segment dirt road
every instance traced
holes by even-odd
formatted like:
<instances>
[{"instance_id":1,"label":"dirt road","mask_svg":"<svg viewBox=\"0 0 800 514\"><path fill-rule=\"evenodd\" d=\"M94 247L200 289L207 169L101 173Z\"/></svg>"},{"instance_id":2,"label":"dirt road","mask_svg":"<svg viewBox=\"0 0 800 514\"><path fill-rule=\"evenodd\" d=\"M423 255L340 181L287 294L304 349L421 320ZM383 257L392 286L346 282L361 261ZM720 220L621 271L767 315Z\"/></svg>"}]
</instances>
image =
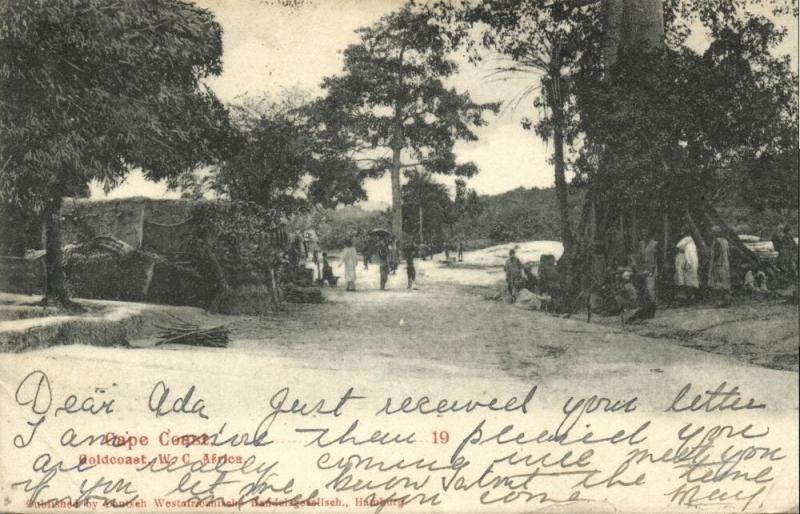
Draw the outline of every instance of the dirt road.
<instances>
[{"instance_id":1,"label":"dirt road","mask_svg":"<svg viewBox=\"0 0 800 514\"><path fill-rule=\"evenodd\" d=\"M570 476L538 477L525 494L544 493L561 501L559 509L546 512L696 511L697 502L718 487L757 500L708 505L715 510L787 511L796 504L798 452L798 373L760 367L729 356L684 347L668 340L621 329L617 323L587 323L522 310L481 297L487 286L495 287L503 272L495 266L475 265L455 269L430 262L418 262L419 289L406 290L403 267L390 279L388 291L378 291L378 269L360 270L357 293L325 289L326 303L292 307L288 311L259 317L209 316L198 309L146 306L145 314L170 312L204 325L227 323L233 329L229 348L197 348L166 344L157 348L140 339L134 348L59 346L16 354L0 354L0 373L6 394L0 395L0 412L9 412L9 422L0 428L0 454L15 456L7 465L0 461L0 484L18 480L18 469L40 452L52 452L71 463L84 449L58 448L54 443L79 418L81 432L139 433L159 442L164 434L251 433L275 406L281 412L268 434L278 442L261 449L224 449L246 458L279 458L278 477L295 480L295 490L321 488L323 495L336 496L345 506L335 512L351 512L355 494L330 482L333 471L320 467L320 459L347 457L353 451L364 457L450 460L460 442L471 465L459 473L476 482L492 468L495 475L519 473L527 464L496 465L512 450L541 456L543 452L589 451L603 483L617 469L633 446L666 455L682 444L688 426L721 441L710 450L714 460L726 447L743 456L754 443L769 449L769 463L757 457L737 465L752 476L768 466L769 488L723 476L718 483L703 485L692 497L681 492L683 465L638 463L624 478L648 475L632 494L628 487L578 485ZM114 413L103 417L49 417L32 447L23 451L12 447L13 438L33 415L25 399L15 400L14 390L32 373L49 377L55 406L71 393L114 398ZM441 495L441 512L497 512L497 504L482 504L481 495L511 495L519 502L508 506L517 513L549 505L540 494L528 500L511 486L450 490L443 487L445 477L433 472L423 491L428 495ZM512 433L558 433L558 427L573 419L572 438L605 436L607 440L616 433L639 434L637 443L582 443L563 448L559 442L509 444ZM309 441L316 429L342 435L356 421L355 437L367 440L375 433L411 434L415 444L338 443L317 449ZM493 398L528 410L422 413L414 405L430 398L427 407L489 401ZM178 479L142 472L126 473L153 508L152 499L169 491ZM168 395L169 405L179 394L202 406L205 418L176 407L169 415L153 414L153 395ZM328 407L350 391L358 397L349 401L341 416L315 414L314 405ZM58 477L51 494L71 494L75 477ZM390 402L395 410L407 399L410 411L390 416L380 413ZM379 496L404 493L402 485L379 487ZM145 459L159 452L178 450L154 445L143 449ZM389 477L374 470L358 476L380 481ZM25 492L9 489L13 503L24 502ZM412 504L403 511L431 512L428 505ZM751 404L753 410L720 407L722 403ZM208 449L186 450L186 458L200 458ZM218 494L234 494L240 484L224 486ZM731 434L758 430L757 440ZM448 443L438 444L431 434L447 434ZM598 406L629 405L630 409L610 411ZM95 473L114 473L116 468L98 466ZM114 450L114 455L127 455L125 448Z\"/></svg>"},{"instance_id":2,"label":"dirt road","mask_svg":"<svg viewBox=\"0 0 800 514\"><path fill-rule=\"evenodd\" d=\"M681 346L680 342L653 336L655 330L627 329L613 319L589 324L582 319L565 319L517 309L505 303L483 299L486 288L502 280L502 269L486 266L454 268L430 261L417 262L418 276L417 289L407 290L404 266L390 278L387 290L380 292L377 266L359 270L358 292L350 293L341 288L324 288L326 302L321 305L294 306L287 312L261 317L242 317L232 324L234 350L263 353L325 366L337 370L372 370L423 378L434 368L443 376L474 376L555 382L622 377L636 388L649 379L667 373L676 377L693 377L698 366L713 368L717 372L736 369L736 374L757 375L759 370L740 362L739 355L721 356ZM706 320L718 313L701 315Z\"/></svg>"}]
</instances>

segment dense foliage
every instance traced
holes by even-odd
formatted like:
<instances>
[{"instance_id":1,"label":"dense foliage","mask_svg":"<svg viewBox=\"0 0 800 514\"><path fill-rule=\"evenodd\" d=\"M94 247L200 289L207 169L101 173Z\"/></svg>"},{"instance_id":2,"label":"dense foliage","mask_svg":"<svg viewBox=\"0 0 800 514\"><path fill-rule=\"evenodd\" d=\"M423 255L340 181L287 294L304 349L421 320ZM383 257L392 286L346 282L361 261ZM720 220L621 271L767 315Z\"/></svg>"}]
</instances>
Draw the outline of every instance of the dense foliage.
<instances>
[{"instance_id":1,"label":"dense foliage","mask_svg":"<svg viewBox=\"0 0 800 514\"><path fill-rule=\"evenodd\" d=\"M450 229L455 218L454 204L450 197L446 186L433 180L429 174L422 172L415 172L410 174L407 183L403 185L402 191L403 203L403 226L406 233L412 236L417 243L426 243L441 244L449 235Z\"/></svg>"},{"instance_id":2,"label":"dense foliage","mask_svg":"<svg viewBox=\"0 0 800 514\"><path fill-rule=\"evenodd\" d=\"M676 231L689 211L708 201L729 201L734 195L755 208L786 208L797 204L797 76L791 71L789 58L776 52L787 31L761 13L797 18L797 0L566 0L558 3L544 0L463 2L454 13L449 2L438 3L431 9L468 48L487 48L505 59L497 71L502 75L526 73L539 78L511 102L512 107L537 90L531 110L547 108L536 124L524 122L544 137L553 136L556 184L561 200L562 238L570 235L563 177L564 167L570 165L579 182L587 184L598 211L599 233L638 225L644 220L652 228L668 214ZM705 32L710 46L699 53L690 45L690 33L699 28ZM629 244L638 236L624 236ZM562 153L562 142L571 147Z\"/></svg>"},{"instance_id":3,"label":"dense foliage","mask_svg":"<svg viewBox=\"0 0 800 514\"><path fill-rule=\"evenodd\" d=\"M577 114L574 94L576 77L582 68L600 67L601 45L600 2L594 2L574 8L568 2L553 2L549 0L526 0L514 2L503 0L488 0L480 2L461 1L455 10L450 2L436 3L430 8L433 16L447 26L454 40L467 49L473 61L496 62L491 76L497 80L522 79L526 81L522 90L513 97L506 99L506 108L515 109L522 105L530 112L539 113L535 120L525 117L522 121L523 128L533 131L545 141L552 141L553 147L552 161L561 223L560 238L568 247L573 239L569 218L568 195L566 176L568 161L566 154L570 147L578 143Z\"/></svg>"},{"instance_id":4,"label":"dense foliage","mask_svg":"<svg viewBox=\"0 0 800 514\"><path fill-rule=\"evenodd\" d=\"M662 214L671 213L680 216L688 208L706 201L719 201L735 196L752 206L780 208L797 206L797 173L797 75L792 72L788 56L775 56L774 49L785 34L765 18L748 14L743 18L732 18L725 26L714 31L709 47L701 55L686 47L651 52L625 51L609 74L585 74L578 93L582 129L594 146L585 151L580 171L593 184L597 201L613 210L642 213L657 224Z\"/></svg>"},{"instance_id":5,"label":"dense foliage","mask_svg":"<svg viewBox=\"0 0 800 514\"><path fill-rule=\"evenodd\" d=\"M392 180L393 230L398 237L402 236L401 197L401 170L423 165L429 172L470 176L478 171L474 164L457 164L452 148L457 140L476 140L472 127L484 125L483 113L497 108L491 104L481 105L472 101L469 96L445 85L445 81L455 74L457 67L455 61L448 57L446 36L441 27L431 22L428 15L407 6L382 18L377 24L357 30L360 41L344 50L344 72L340 75L326 78L322 84L326 95L314 106L319 122L331 139L349 142L364 170L371 176L380 176L389 170Z\"/></svg>"},{"instance_id":6,"label":"dense foliage","mask_svg":"<svg viewBox=\"0 0 800 514\"><path fill-rule=\"evenodd\" d=\"M361 184L365 175L347 153L348 149L321 135L310 119L309 97L298 90L288 90L275 100L266 97L230 106L236 134L232 151L208 176L209 188L222 197L237 201L255 202L265 208L279 210L286 214L314 205L333 207L339 204L351 204L367 197Z\"/></svg>"},{"instance_id":7,"label":"dense foliage","mask_svg":"<svg viewBox=\"0 0 800 514\"><path fill-rule=\"evenodd\" d=\"M0 115L0 199L46 214L48 261L48 297L59 303L66 303L57 216L62 196L82 194L91 180L100 180L110 187L120 182L132 168L141 168L148 179L170 178L214 159L225 144L226 111L211 92L202 86L202 79L221 72L221 30L210 12L185 2L121 0L112 4L100 0L46 1L11 0L0 3L0 98L4 99Z\"/></svg>"}]
</instances>

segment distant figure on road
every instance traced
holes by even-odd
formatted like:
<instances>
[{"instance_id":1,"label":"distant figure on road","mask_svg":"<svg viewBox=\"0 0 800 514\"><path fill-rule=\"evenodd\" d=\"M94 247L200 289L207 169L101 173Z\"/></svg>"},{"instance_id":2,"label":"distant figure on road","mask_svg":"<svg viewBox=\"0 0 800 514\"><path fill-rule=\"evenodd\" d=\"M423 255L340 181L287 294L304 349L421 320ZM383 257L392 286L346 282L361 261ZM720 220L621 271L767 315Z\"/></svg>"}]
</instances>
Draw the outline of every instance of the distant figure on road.
<instances>
[{"instance_id":1,"label":"distant figure on road","mask_svg":"<svg viewBox=\"0 0 800 514\"><path fill-rule=\"evenodd\" d=\"M714 225L712 232L714 238L711 249L711 253L709 261L708 280L708 285L710 289L722 297L722 307L730 304L731 296L730 264L729 257L729 243L727 239L722 236L720 228Z\"/></svg>"},{"instance_id":2,"label":"distant figure on road","mask_svg":"<svg viewBox=\"0 0 800 514\"><path fill-rule=\"evenodd\" d=\"M695 300L699 289L699 278L698 274L699 266L699 262L696 245L692 237L688 233L688 229L684 229L685 236L677 243L677 247L678 251L675 257L675 283L679 290L683 291L687 295L688 299Z\"/></svg>"},{"instance_id":3,"label":"distant figure on road","mask_svg":"<svg viewBox=\"0 0 800 514\"><path fill-rule=\"evenodd\" d=\"M459 241L457 247L457 256L458 262L463 262L463 250L464 248L463 241Z\"/></svg>"},{"instance_id":4,"label":"distant figure on road","mask_svg":"<svg viewBox=\"0 0 800 514\"><path fill-rule=\"evenodd\" d=\"M342 260L338 267L345 266L345 279L347 284L346 289L348 291L356 291L356 268L358 261L356 250L351 239L348 239L346 243L347 245L342 255Z\"/></svg>"},{"instance_id":5,"label":"distant figure on road","mask_svg":"<svg viewBox=\"0 0 800 514\"><path fill-rule=\"evenodd\" d=\"M388 257L389 271L391 274L395 274L399 264L399 257L397 248L397 244L394 240L389 244L388 249L389 252Z\"/></svg>"},{"instance_id":6,"label":"distant figure on road","mask_svg":"<svg viewBox=\"0 0 800 514\"><path fill-rule=\"evenodd\" d=\"M387 282L390 269L389 258L390 260L390 251L386 241L380 241L377 246L376 251L379 260L380 278L380 289L384 290Z\"/></svg>"},{"instance_id":7,"label":"distant figure on road","mask_svg":"<svg viewBox=\"0 0 800 514\"><path fill-rule=\"evenodd\" d=\"M644 276L647 293L651 301L655 303L656 299L657 263L657 255L658 243L652 236L652 232L646 229L642 231L642 238L640 245L638 260L638 272Z\"/></svg>"},{"instance_id":8,"label":"distant figure on road","mask_svg":"<svg viewBox=\"0 0 800 514\"><path fill-rule=\"evenodd\" d=\"M449 253L450 249L449 246L449 242L445 239L443 246L444 253L445 257L445 261L449 262L450 258Z\"/></svg>"},{"instance_id":9,"label":"distant figure on road","mask_svg":"<svg viewBox=\"0 0 800 514\"><path fill-rule=\"evenodd\" d=\"M774 250L778 252L778 265L781 270L795 277L798 272L798 247L791 233L791 227L787 224L780 224L772 239Z\"/></svg>"},{"instance_id":10,"label":"distant figure on road","mask_svg":"<svg viewBox=\"0 0 800 514\"><path fill-rule=\"evenodd\" d=\"M522 278L523 266L520 260L516 257L516 253L514 249L509 250L509 255L504 265L504 269L506 274L506 279L508 291L512 301L513 302L516 298L520 282Z\"/></svg>"},{"instance_id":11,"label":"distant figure on road","mask_svg":"<svg viewBox=\"0 0 800 514\"><path fill-rule=\"evenodd\" d=\"M414 259L416 255L416 251L415 247L413 243L409 243L404 249L404 257L406 262L406 266L408 285L408 289L412 288L416 279L416 274L415 270Z\"/></svg>"},{"instance_id":12,"label":"distant figure on road","mask_svg":"<svg viewBox=\"0 0 800 514\"><path fill-rule=\"evenodd\" d=\"M316 232L313 228L309 228L303 232L303 239L305 250L306 260L310 252L312 255L312 262L317 263L319 262L319 238Z\"/></svg>"}]
</instances>

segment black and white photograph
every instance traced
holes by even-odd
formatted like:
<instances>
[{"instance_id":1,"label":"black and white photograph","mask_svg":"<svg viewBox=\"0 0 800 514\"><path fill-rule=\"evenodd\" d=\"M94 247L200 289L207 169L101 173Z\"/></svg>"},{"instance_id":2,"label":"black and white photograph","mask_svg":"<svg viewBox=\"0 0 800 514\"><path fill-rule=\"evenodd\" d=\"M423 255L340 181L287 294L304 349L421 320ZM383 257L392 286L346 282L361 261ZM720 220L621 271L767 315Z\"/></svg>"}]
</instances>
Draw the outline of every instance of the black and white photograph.
<instances>
[{"instance_id":1,"label":"black and white photograph","mask_svg":"<svg viewBox=\"0 0 800 514\"><path fill-rule=\"evenodd\" d=\"M800 155L797 0L0 0L0 512L549 513L796 513L800 507L800 313L799 264Z\"/></svg>"}]
</instances>

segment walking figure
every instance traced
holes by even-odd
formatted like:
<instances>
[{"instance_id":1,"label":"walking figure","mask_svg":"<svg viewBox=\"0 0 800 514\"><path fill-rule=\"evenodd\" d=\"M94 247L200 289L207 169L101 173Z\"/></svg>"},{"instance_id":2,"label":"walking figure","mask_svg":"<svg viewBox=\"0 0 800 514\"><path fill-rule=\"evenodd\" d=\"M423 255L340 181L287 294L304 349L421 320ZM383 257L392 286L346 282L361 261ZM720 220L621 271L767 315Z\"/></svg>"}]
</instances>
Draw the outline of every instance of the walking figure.
<instances>
[{"instance_id":1,"label":"walking figure","mask_svg":"<svg viewBox=\"0 0 800 514\"><path fill-rule=\"evenodd\" d=\"M384 290L387 282L390 269L389 260L390 256L390 252L386 242L382 241L378 243L377 250L377 255L379 260L380 280L380 289Z\"/></svg>"},{"instance_id":2,"label":"walking figure","mask_svg":"<svg viewBox=\"0 0 800 514\"><path fill-rule=\"evenodd\" d=\"M351 292L356 290L356 269L358 261L356 250L350 238L346 243L347 245L342 255L342 260L338 267L345 266L345 278L347 285L346 290Z\"/></svg>"},{"instance_id":3,"label":"walking figure","mask_svg":"<svg viewBox=\"0 0 800 514\"><path fill-rule=\"evenodd\" d=\"M516 257L515 250L511 249L509 252L509 256L504 264L504 268L506 275L506 279L508 290L512 303L516 300L519 284L521 280L523 267L521 261Z\"/></svg>"},{"instance_id":4,"label":"walking figure","mask_svg":"<svg viewBox=\"0 0 800 514\"><path fill-rule=\"evenodd\" d=\"M409 243L404 250L404 257L406 261L406 266L408 285L408 289L412 288L416 279L416 274L415 270L414 261L416 251L415 247L413 243Z\"/></svg>"}]
</instances>

